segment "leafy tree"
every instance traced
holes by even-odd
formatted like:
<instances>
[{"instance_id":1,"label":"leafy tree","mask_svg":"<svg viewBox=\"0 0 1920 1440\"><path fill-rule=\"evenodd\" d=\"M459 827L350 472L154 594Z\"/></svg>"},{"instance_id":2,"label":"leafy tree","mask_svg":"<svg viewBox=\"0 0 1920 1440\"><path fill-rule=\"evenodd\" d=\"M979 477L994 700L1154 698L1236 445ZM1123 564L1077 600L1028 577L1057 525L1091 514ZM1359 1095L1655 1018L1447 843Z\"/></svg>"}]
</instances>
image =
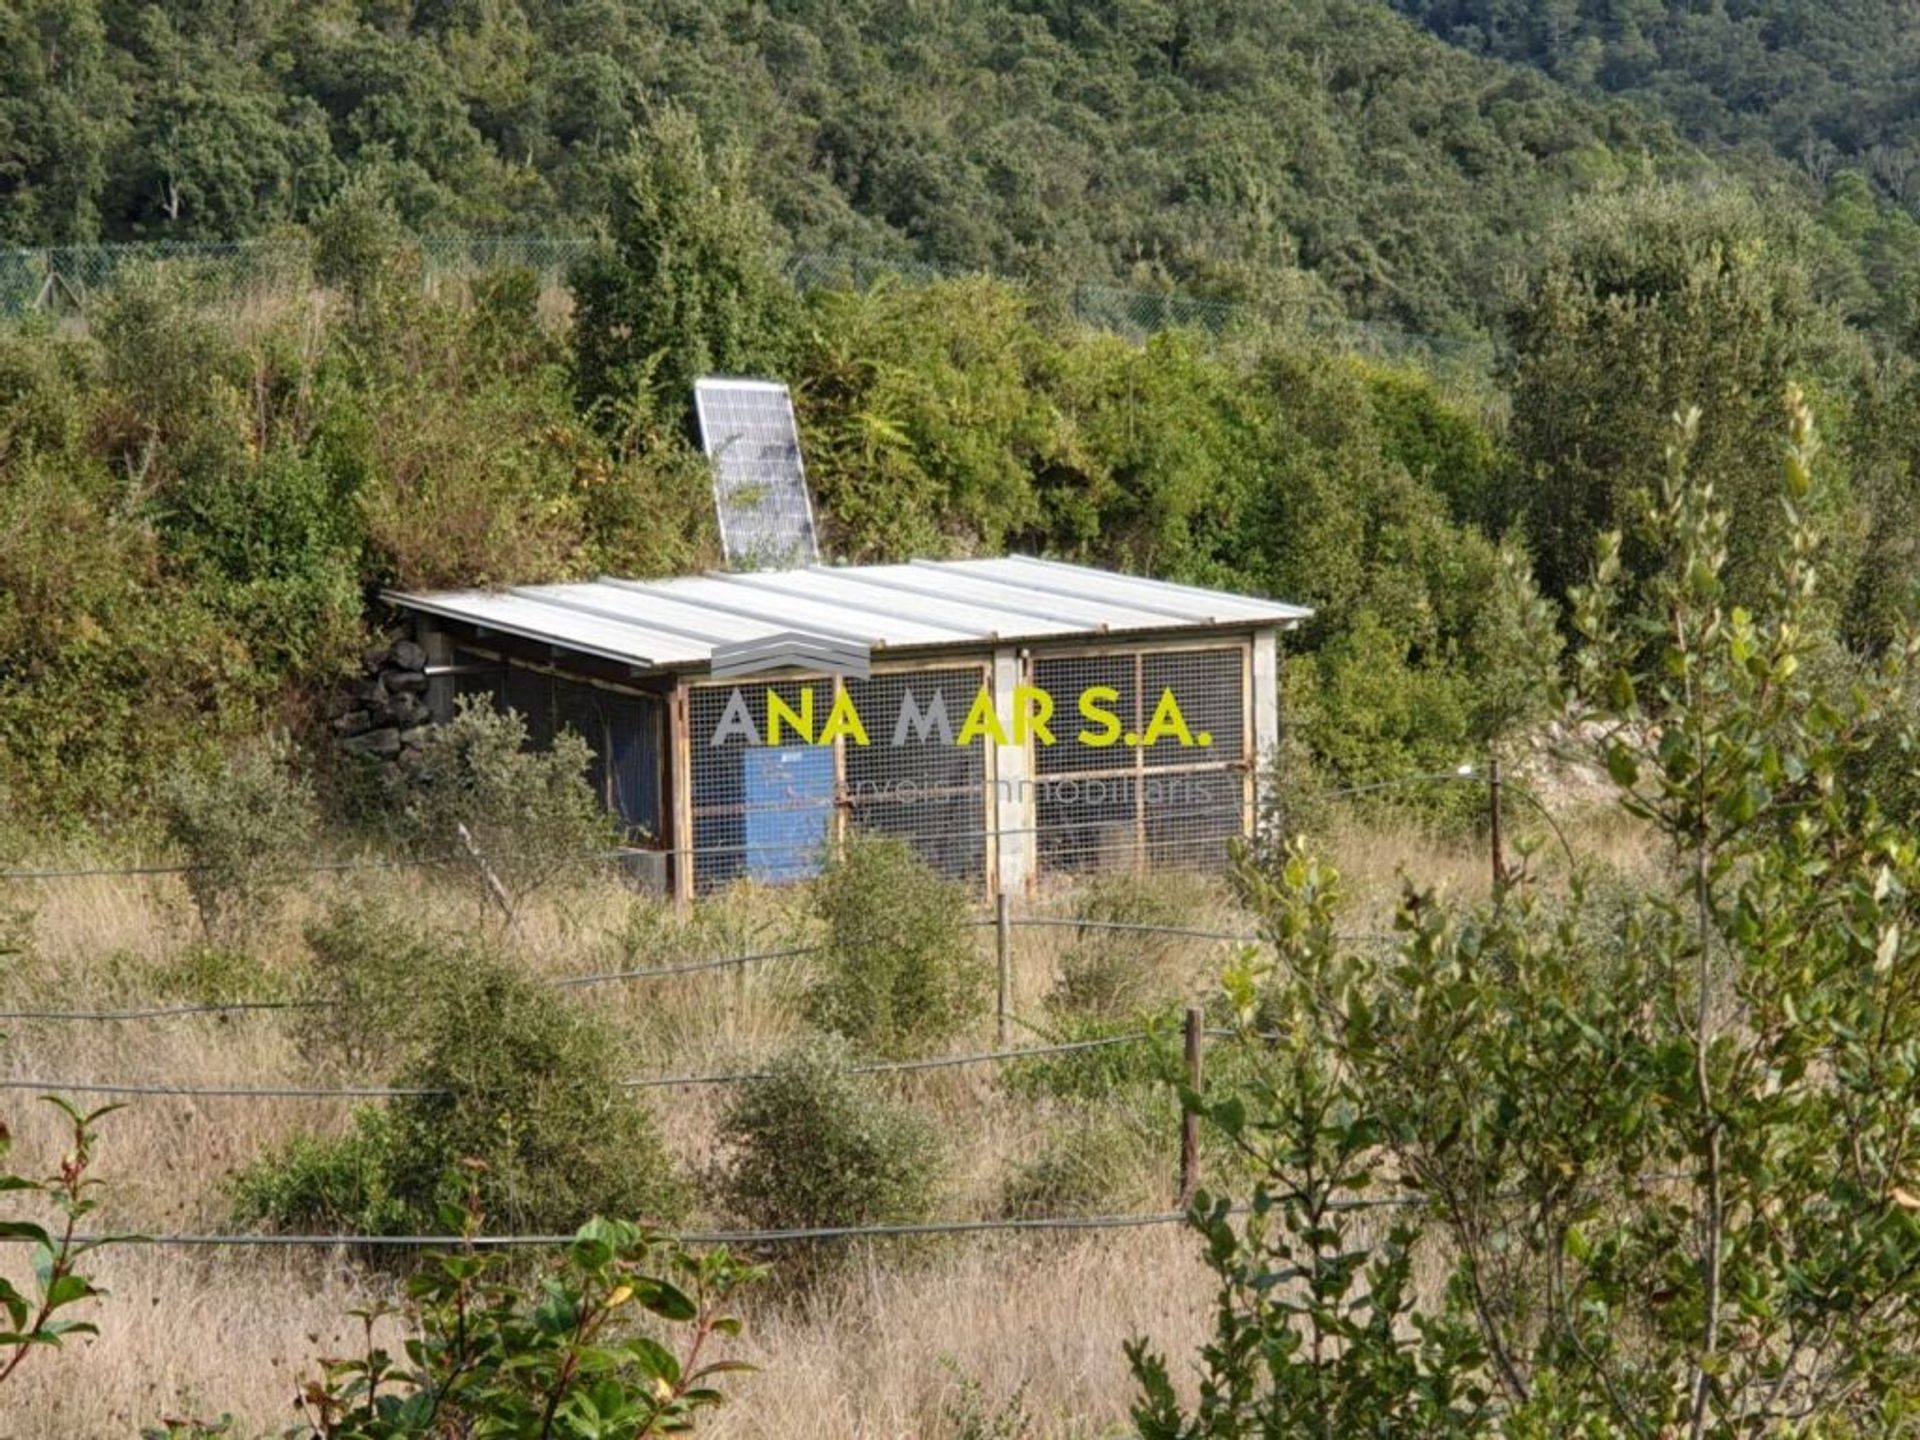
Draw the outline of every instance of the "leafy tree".
<instances>
[{"instance_id":1,"label":"leafy tree","mask_svg":"<svg viewBox=\"0 0 1920 1440\"><path fill-rule=\"evenodd\" d=\"M1650 889L1608 914L1580 890L1562 907L1513 886L1466 914L1417 892L1405 904L1401 952L1389 960L1351 951L1335 937L1335 877L1298 849L1278 871L1251 879L1278 961L1231 974L1228 992L1247 1027L1277 1041L1251 1094L1198 1104L1265 1166L1254 1225L1238 1231L1216 1201L1198 1207L1223 1275L1220 1341L1207 1352L1199 1415L1185 1417L1151 1355L1137 1354L1148 1433L1198 1436L1221 1413L1255 1424L1285 1418L1302 1388L1384 1395L1418 1434L1491 1396L1506 1434L1730 1435L1879 1433L1912 1409L1918 1382L1907 1343L1920 1290L1920 1200L1910 1185L1915 1075L1904 1059L1915 1027L1912 832L1840 781L1888 707L1900 705L1905 646L1877 673L1836 686L1820 678L1812 624L1820 578L1811 418L1797 403L1782 499L1790 532L1754 610L1733 603L1727 581L1729 518L1687 466L1691 424L1670 449L1667 474L1639 511L1654 569L1631 606L1618 537L1607 542L1596 583L1578 598L1578 690L1621 811L1646 828L1666 862ZM1359 1264L1326 1216L1389 1186L1414 1197L1394 1210L1409 1230L1381 1252L1385 1300L1399 1305L1404 1323L1371 1326L1316 1354L1310 1340L1381 1303L1346 1304ZM1451 1271L1445 1294L1406 1301L1390 1267L1403 1242L1439 1247ZM1270 1282L1302 1264L1305 1300Z\"/></svg>"},{"instance_id":2,"label":"leafy tree","mask_svg":"<svg viewBox=\"0 0 1920 1440\"><path fill-rule=\"evenodd\" d=\"M659 112L621 163L606 246L576 268L571 281L576 306L573 333L575 380L582 403L617 430L638 416L690 414L693 379L703 374L781 373L791 342L793 297L771 266L771 237L767 222L745 187L745 155L737 151L711 152L691 117L671 106Z\"/></svg>"},{"instance_id":3,"label":"leafy tree","mask_svg":"<svg viewBox=\"0 0 1920 1440\"><path fill-rule=\"evenodd\" d=\"M1787 384L1828 366L1835 332L1810 295L1802 237L1793 226L1737 195L1703 197L1675 190L1591 205L1555 239L1507 319L1512 341L1513 444L1520 505L1545 591L1558 596L1588 578L1597 537L1626 523L1675 414L1694 406L1701 412L1689 466L1701 482L1712 485L1733 518L1728 576L1737 596L1757 593L1784 532L1764 481L1777 450ZM1660 558L1632 539L1624 555L1631 574L1647 575ZM1846 495L1829 486L1818 503L1838 515Z\"/></svg>"},{"instance_id":4,"label":"leafy tree","mask_svg":"<svg viewBox=\"0 0 1920 1440\"><path fill-rule=\"evenodd\" d=\"M93 239L100 224L100 200L108 175L108 150L123 115L124 100L112 80L108 37L96 5L65 0L31 0L0 12L0 241L9 244L44 244Z\"/></svg>"},{"instance_id":5,"label":"leafy tree","mask_svg":"<svg viewBox=\"0 0 1920 1440\"><path fill-rule=\"evenodd\" d=\"M454 719L429 731L406 810L406 822L417 843L434 854L455 858L480 894L499 902L510 922L528 896L570 874L577 874L611 843L610 825L584 777L591 753L579 736L564 731L545 751L529 751L524 720L515 712L498 713L484 697L462 697Z\"/></svg>"}]
</instances>

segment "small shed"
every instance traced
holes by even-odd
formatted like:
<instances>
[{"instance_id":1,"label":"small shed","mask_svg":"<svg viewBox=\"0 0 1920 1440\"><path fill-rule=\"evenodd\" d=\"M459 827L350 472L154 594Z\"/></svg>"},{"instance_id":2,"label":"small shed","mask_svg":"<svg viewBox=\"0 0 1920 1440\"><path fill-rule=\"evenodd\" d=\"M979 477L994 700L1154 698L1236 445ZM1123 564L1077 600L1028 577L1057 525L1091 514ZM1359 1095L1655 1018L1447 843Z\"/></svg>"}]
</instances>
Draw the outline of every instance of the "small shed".
<instances>
[{"instance_id":1,"label":"small shed","mask_svg":"<svg viewBox=\"0 0 1920 1440\"><path fill-rule=\"evenodd\" d=\"M1279 741L1278 635L1311 615L1300 606L1039 559L1009 558L858 566L824 565L641 582L621 579L503 589L385 595L411 619L429 658L429 705L444 719L459 694L484 693L521 714L536 746L571 728L594 752L589 778L644 868L680 897L712 892L743 876L775 881L809 874L848 825L904 837L939 871L991 891L1023 892L1045 877L1112 867L1214 866L1253 823L1259 766Z\"/></svg>"}]
</instances>

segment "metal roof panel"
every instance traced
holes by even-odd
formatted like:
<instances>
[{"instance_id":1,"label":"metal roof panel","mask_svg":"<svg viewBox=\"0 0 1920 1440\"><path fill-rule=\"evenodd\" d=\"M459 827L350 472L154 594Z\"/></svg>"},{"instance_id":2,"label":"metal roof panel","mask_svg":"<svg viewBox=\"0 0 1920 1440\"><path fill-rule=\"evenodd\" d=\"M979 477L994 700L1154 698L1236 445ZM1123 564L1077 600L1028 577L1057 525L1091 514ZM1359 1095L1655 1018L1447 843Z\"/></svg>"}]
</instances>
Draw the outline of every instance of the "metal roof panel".
<instances>
[{"instance_id":1,"label":"metal roof panel","mask_svg":"<svg viewBox=\"0 0 1920 1440\"><path fill-rule=\"evenodd\" d=\"M982 647L1005 641L1126 632L1295 624L1313 613L1299 606L1055 562L1012 557L856 567L825 566L642 582L608 577L585 583L428 593L388 592L385 598L397 606L644 668L697 669L710 665L714 646L797 631L865 643L877 649Z\"/></svg>"}]
</instances>

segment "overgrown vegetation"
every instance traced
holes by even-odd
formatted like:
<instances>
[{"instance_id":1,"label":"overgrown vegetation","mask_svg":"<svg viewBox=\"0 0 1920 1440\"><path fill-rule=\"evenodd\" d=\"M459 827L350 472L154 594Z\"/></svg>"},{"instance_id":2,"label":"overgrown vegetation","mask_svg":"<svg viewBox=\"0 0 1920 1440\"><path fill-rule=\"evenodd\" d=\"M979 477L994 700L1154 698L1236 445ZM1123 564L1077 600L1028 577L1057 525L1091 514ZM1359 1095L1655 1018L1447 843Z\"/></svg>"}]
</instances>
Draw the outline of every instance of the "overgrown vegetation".
<instances>
[{"instance_id":1,"label":"overgrown vegetation","mask_svg":"<svg viewBox=\"0 0 1920 1440\"><path fill-rule=\"evenodd\" d=\"M188 865L186 882L209 940L230 942L245 939L254 928L271 918L310 860L319 827L319 812L311 788L284 736L243 748L212 773L184 769L169 778L162 791L162 805L167 832Z\"/></svg>"},{"instance_id":2,"label":"overgrown vegetation","mask_svg":"<svg viewBox=\"0 0 1920 1440\"><path fill-rule=\"evenodd\" d=\"M741 1333L741 1321L728 1311L736 1291L762 1273L720 1249L697 1254L628 1222L595 1219L583 1224L532 1286L518 1282L505 1256L473 1249L481 1217L470 1208L463 1219L468 1245L456 1253L433 1256L408 1283L408 1328L403 1361L373 1341L377 1310L362 1314L367 1343L359 1356L330 1360L299 1396L302 1440L395 1440L459 1434L535 1435L553 1440L632 1440L693 1430L702 1412L723 1402L717 1379L752 1367L713 1353L709 1346ZM637 1326L630 1317L643 1311L653 1321Z\"/></svg>"},{"instance_id":3,"label":"overgrown vegetation","mask_svg":"<svg viewBox=\"0 0 1920 1440\"><path fill-rule=\"evenodd\" d=\"M375 1235L431 1226L442 1204L462 1198L462 1162L479 1161L477 1192L485 1211L519 1233L571 1229L593 1214L669 1219L686 1203L642 1099L621 1085L620 1048L606 1025L562 992L527 975L507 956L485 942L451 942L421 935L410 918L389 910L356 906L332 916L313 938L321 972L347 1004L329 1011L363 1060L385 1060L397 1098L357 1112L351 1130L337 1139L305 1138L248 1166L235 1180L235 1210L244 1219L295 1229L317 1226Z\"/></svg>"},{"instance_id":4,"label":"overgrown vegetation","mask_svg":"<svg viewBox=\"0 0 1920 1440\"><path fill-rule=\"evenodd\" d=\"M1811 416L1794 396L1775 567L1736 604L1734 527L1714 488L1689 470L1699 417L1682 417L1663 478L1634 507L1650 567L1632 584L1618 531L1603 542L1595 583L1578 595L1577 704L1619 806L1661 847L1662 866L1617 924L1587 924L1580 888L1563 907L1514 884L1470 909L1410 891L1399 954L1385 964L1340 942L1338 877L1299 846L1276 873L1250 879L1276 959L1232 973L1228 990L1244 1021L1281 1036L1245 1094L1194 1105L1263 1164L1250 1224L1235 1226L1223 1197L1198 1205L1223 1298L1197 1407L1189 1413L1159 1360L1137 1348L1142 1434L1166 1438L1384 1416L1418 1434L1482 1434L1497 1410L1508 1433L1745 1434L1805 1424L1831 1434L1881 1432L1916 1403L1909 1347L1920 1255L1911 1155L1915 841L1909 823L1842 779L1883 727L1912 728L1905 683L1912 642L1849 674L1819 663L1817 614L1825 573ZM1401 1191L1385 1244L1356 1248L1351 1204ZM1413 1284L1413 1247L1439 1246L1450 1270L1443 1290ZM1259 1278L1285 1266L1305 1284L1268 1291Z\"/></svg>"},{"instance_id":5,"label":"overgrown vegetation","mask_svg":"<svg viewBox=\"0 0 1920 1440\"><path fill-rule=\"evenodd\" d=\"M454 718L430 729L406 794L404 816L407 833L421 855L450 862L453 871L466 879L482 906L494 906L510 922L530 896L570 875L577 877L613 844L612 826L583 776L592 756L585 742L571 732L561 732L544 750L530 750L524 721L515 711L498 712L488 700L461 697Z\"/></svg>"},{"instance_id":6,"label":"overgrown vegetation","mask_svg":"<svg viewBox=\"0 0 1920 1440\"><path fill-rule=\"evenodd\" d=\"M722 1200L747 1223L762 1228L811 1228L922 1220L929 1214L940 1163L939 1140L931 1119L885 1093L876 1078L856 1073L846 1046L814 1040L776 1058L764 1077L743 1085L722 1119L720 1133L728 1152L717 1186Z\"/></svg>"},{"instance_id":7,"label":"overgrown vegetation","mask_svg":"<svg viewBox=\"0 0 1920 1440\"><path fill-rule=\"evenodd\" d=\"M855 1042L862 1052L891 1057L925 1052L958 1035L984 1008L989 974L971 928L971 900L966 888L935 873L903 839L854 832L811 889L812 904L827 933L819 978L807 996L808 1011L818 1024Z\"/></svg>"}]
</instances>

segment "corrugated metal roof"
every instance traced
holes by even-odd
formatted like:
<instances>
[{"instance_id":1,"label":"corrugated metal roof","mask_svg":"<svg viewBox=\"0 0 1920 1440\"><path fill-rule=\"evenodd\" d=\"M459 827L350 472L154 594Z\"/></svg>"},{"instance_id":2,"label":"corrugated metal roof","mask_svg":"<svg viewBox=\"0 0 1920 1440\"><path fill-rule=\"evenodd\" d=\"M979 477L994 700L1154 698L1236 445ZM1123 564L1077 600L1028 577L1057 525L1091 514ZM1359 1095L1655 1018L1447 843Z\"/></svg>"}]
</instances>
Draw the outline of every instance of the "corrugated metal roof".
<instances>
[{"instance_id":1,"label":"corrugated metal roof","mask_svg":"<svg viewBox=\"0 0 1920 1440\"><path fill-rule=\"evenodd\" d=\"M719 644L799 631L864 642L874 649L974 648L998 642L1209 628L1297 624L1313 612L1295 605L1051 561L1011 558L866 566L815 565L797 569L702 576L645 582L606 578L586 583L429 593L387 592L395 606L642 668L703 668Z\"/></svg>"}]
</instances>

